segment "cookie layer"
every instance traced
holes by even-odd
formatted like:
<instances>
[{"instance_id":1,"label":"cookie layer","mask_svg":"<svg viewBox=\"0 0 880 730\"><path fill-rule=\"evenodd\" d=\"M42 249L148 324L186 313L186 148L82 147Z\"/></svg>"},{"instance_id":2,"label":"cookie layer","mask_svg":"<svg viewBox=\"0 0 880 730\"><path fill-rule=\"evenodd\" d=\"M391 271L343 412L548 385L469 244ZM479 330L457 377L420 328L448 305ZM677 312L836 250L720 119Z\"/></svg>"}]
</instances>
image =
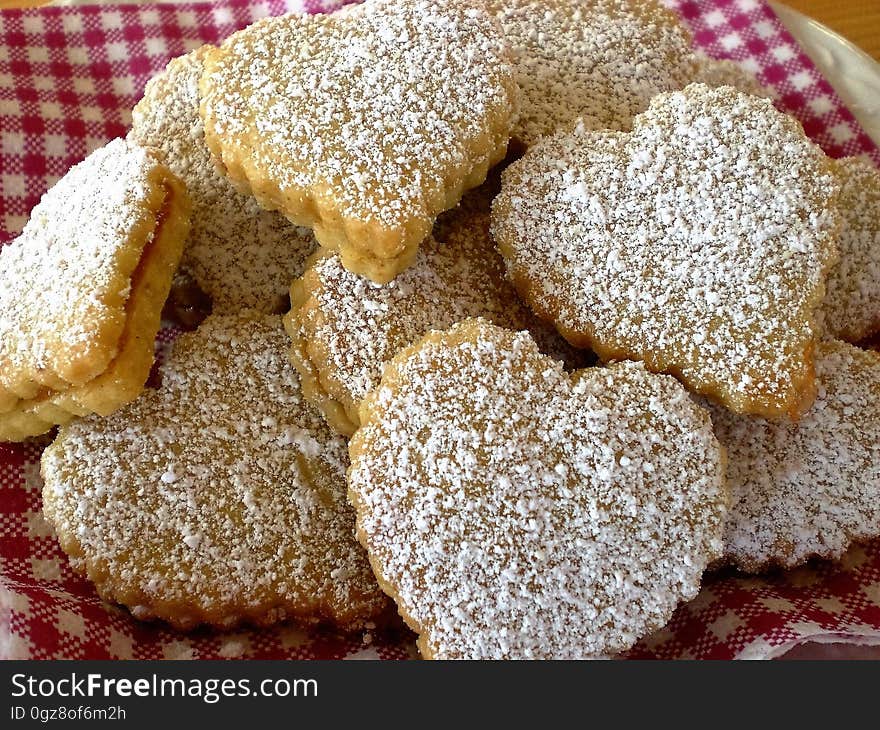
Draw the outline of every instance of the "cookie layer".
<instances>
[{"instance_id":1,"label":"cookie layer","mask_svg":"<svg viewBox=\"0 0 880 730\"><path fill-rule=\"evenodd\" d=\"M716 434L728 453L727 475L732 494L732 503L725 529L725 559L741 569L754 573L772 566L791 568L813 557L840 558L852 542L880 536L880 356L841 342L831 340L820 343L817 353L818 396L812 408L797 422L769 422L759 418L738 416L716 406L711 408Z\"/></svg>"},{"instance_id":2,"label":"cookie layer","mask_svg":"<svg viewBox=\"0 0 880 730\"><path fill-rule=\"evenodd\" d=\"M672 377L652 375L636 362L565 373L560 364L541 354L527 333L512 333L479 320L468 320L444 333L432 332L418 344L402 351L385 370L380 387L361 405L361 427L350 442L349 496L358 513L358 536L367 549L381 587L394 598L403 617L419 635L418 645L425 658L580 658L618 652L667 622L678 602L696 596L705 564L719 555L727 494L722 482L723 459L708 416Z\"/></svg>"},{"instance_id":3,"label":"cookie layer","mask_svg":"<svg viewBox=\"0 0 880 730\"><path fill-rule=\"evenodd\" d=\"M178 182L169 182L166 200L160 212L150 241L144 248L141 259L132 275L123 328L118 344L118 352L105 371L85 384L71 387L60 392L48 390L34 398L20 401L11 411L0 414L0 440L18 441L47 432L54 426L68 423L73 417L92 413L107 415L136 398L144 387L154 360L154 340L160 325L161 315L181 253L188 228L186 195Z\"/></svg>"},{"instance_id":4,"label":"cookie layer","mask_svg":"<svg viewBox=\"0 0 880 730\"><path fill-rule=\"evenodd\" d=\"M137 142L160 150L162 159L185 183L192 200L191 229L186 243L182 266L211 299L214 313L226 313L252 307L266 312L284 312L289 306L288 291L291 280L301 275L307 258L317 246L310 230L293 225L278 213L263 210L251 196L241 194L216 166L205 142L203 125L200 117L198 84L210 46L205 46L169 62L167 69L147 83L143 98L134 109L130 137Z\"/></svg>"},{"instance_id":5,"label":"cookie layer","mask_svg":"<svg viewBox=\"0 0 880 730\"><path fill-rule=\"evenodd\" d=\"M803 412L815 397L812 352L817 333L816 313L825 295L825 276L836 259L838 185L829 160L805 135L795 120L775 110L769 102L723 87L714 90L696 83L679 92L661 95L636 119L632 133L575 131L547 138L504 172L501 192L493 204L492 231L515 285L533 309L551 321L575 345L591 347L604 359L640 359L652 370L676 374L691 388L717 399L733 410L772 417Z\"/></svg>"},{"instance_id":6,"label":"cookie layer","mask_svg":"<svg viewBox=\"0 0 880 730\"><path fill-rule=\"evenodd\" d=\"M230 317L212 316L194 333L180 336L162 370L162 385L107 419L87 418L63 428L42 459L44 511L75 568L92 580L103 598L126 605L137 618L160 618L181 629L204 623L225 627L243 620L263 625L287 618L355 627L375 617L387 607L362 550L354 538L354 515L345 500L346 445L302 399L297 376L286 356L287 344L280 318L248 311Z\"/></svg>"},{"instance_id":7,"label":"cookie layer","mask_svg":"<svg viewBox=\"0 0 880 730\"><path fill-rule=\"evenodd\" d=\"M479 6L463 0L368 0L363 6L342 15L291 15L263 20L234 35L207 56L200 86L206 142L234 181L251 192L264 207L279 210L296 223L311 227L322 246L338 251L345 267L383 284L408 266L439 213L456 205L464 190L481 184L489 167L504 157L518 94L500 28Z\"/></svg>"}]
</instances>

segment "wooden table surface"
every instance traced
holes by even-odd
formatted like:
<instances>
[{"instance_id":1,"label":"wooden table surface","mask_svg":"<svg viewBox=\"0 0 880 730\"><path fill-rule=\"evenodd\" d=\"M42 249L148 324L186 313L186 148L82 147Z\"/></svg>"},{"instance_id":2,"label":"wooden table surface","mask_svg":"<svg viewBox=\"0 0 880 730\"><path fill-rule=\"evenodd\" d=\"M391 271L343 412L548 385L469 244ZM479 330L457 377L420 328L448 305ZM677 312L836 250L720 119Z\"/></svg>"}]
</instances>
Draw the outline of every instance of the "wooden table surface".
<instances>
[{"instance_id":1,"label":"wooden table surface","mask_svg":"<svg viewBox=\"0 0 880 730\"><path fill-rule=\"evenodd\" d=\"M782 0L786 4L826 25L847 38L880 62L880 0ZM32 6L45 4L46 0L0 0L0 8Z\"/></svg>"}]
</instances>

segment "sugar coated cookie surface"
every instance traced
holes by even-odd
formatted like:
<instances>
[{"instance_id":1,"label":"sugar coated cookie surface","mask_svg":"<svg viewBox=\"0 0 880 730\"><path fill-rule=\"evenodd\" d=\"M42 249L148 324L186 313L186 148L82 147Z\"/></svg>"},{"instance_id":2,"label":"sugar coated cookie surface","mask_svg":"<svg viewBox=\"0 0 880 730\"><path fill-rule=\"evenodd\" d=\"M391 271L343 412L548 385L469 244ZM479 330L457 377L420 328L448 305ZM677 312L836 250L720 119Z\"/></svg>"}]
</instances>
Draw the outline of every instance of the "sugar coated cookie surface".
<instances>
[{"instance_id":1,"label":"sugar coated cookie surface","mask_svg":"<svg viewBox=\"0 0 880 730\"><path fill-rule=\"evenodd\" d=\"M629 362L567 374L557 362L541 354L528 334L506 331L480 320L468 320L445 332L434 332L396 356L360 412L363 425L350 442L349 497L358 512L358 536L367 549L380 585L395 599L402 616L419 635L420 652L428 658L579 658L619 652L666 622L679 602L696 595L705 565L719 555L727 495L722 481L723 459L708 416L672 377L649 374L641 364Z\"/></svg>"},{"instance_id":2,"label":"sugar coated cookie surface","mask_svg":"<svg viewBox=\"0 0 880 730\"><path fill-rule=\"evenodd\" d=\"M158 617L182 629L203 623L225 627L243 620L263 625L287 618L328 621L347 628L361 625L383 611L387 603L377 586L364 553L354 538L354 515L345 498L346 445L302 399L296 374L286 357L287 343L280 317L247 311L231 316L212 316L194 333L180 336L163 368L161 388L146 391L137 401L107 419L87 418L63 428L42 459L44 512L75 567L95 583L102 598L126 605L137 618Z\"/></svg>"},{"instance_id":3,"label":"sugar coated cookie surface","mask_svg":"<svg viewBox=\"0 0 880 730\"><path fill-rule=\"evenodd\" d=\"M384 287L345 270L337 254L326 253L313 260L302 279L294 282L291 291L292 308L284 322L292 340L291 357L301 376L306 397L322 410L332 427L349 436L359 425L358 408L362 399L378 384L384 366L402 347L412 344L431 329L444 329L467 317L481 316L510 329L534 329L541 345L555 356L577 361L578 353L528 311L505 276L504 266L489 236L489 205L494 188L488 183L466 195L459 207L442 215L435 227L435 237L421 245L414 264Z\"/></svg>"},{"instance_id":4,"label":"sugar coated cookie surface","mask_svg":"<svg viewBox=\"0 0 880 730\"><path fill-rule=\"evenodd\" d=\"M858 342L880 332L880 171L870 162L851 157L838 161L837 166L842 186L839 206L842 217L842 225L838 239L841 259L829 274L824 312L826 327L833 336L852 342Z\"/></svg>"},{"instance_id":5,"label":"sugar coated cookie surface","mask_svg":"<svg viewBox=\"0 0 880 730\"><path fill-rule=\"evenodd\" d=\"M803 412L815 397L812 352L817 335L816 313L825 295L825 275L836 259L838 185L829 160L804 134L797 121L775 110L769 101L742 94L731 88L692 84L683 91L656 96L648 111L636 118L632 133L573 131L545 139L503 173L502 191L493 203L492 232L516 286L534 310L551 321L571 343L592 348L604 359L640 359L652 370L676 374L693 390L712 396L734 410L773 417Z\"/></svg>"},{"instance_id":6,"label":"sugar coated cookie surface","mask_svg":"<svg viewBox=\"0 0 880 730\"><path fill-rule=\"evenodd\" d=\"M797 422L769 422L759 418L738 416L716 406L711 409L716 433L728 454L727 476L733 497L725 530L725 559L741 569L754 572L773 566L789 568L804 563L811 557L840 558L853 542L880 536L880 355L831 339L820 344L817 354L818 397L812 408Z\"/></svg>"},{"instance_id":7,"label":"sugar coated cookie surface","mask_svg":"<svg viewBox=\"0 0 880 730\"><path fill-rule=\"evenodd\" d=\"M151 151L117 138L75 166L42 198L19 237L0 251L0 440L19 440L42 433L78 414L93 412L108 413L134 398L143 386L153 360L153 342L160 323L160 316L188 229L189 199L181 183Z\"/></svg>"},{"instance_id":8,"label":"sugar coated cookie surface","mask_svg":"<svg viewBox=\"0 0 880 730\"><path fill-rule=\"evenodd\" d=\"M186 243L182 265L212 301L214 313L232 312L245 308L254 308L271 313L287 310L289 282L303 273L305 259L317 248L311 230L293 225L279 213L262 210L252 196L241 194L216 166L204 139L204 129L199 113L198 84L210 46L205 46L170 62L166 70L148 83L142 101L134 108L131 138L140 143L160 149L163 160L185 183L193 203L190 233Z\"/></svg>"},{"instance_id":9,"label":"sugar coated cookie surface","mask_svg":"<svg viewBox=\"0 0 880 730\"><path fill-rule=\"evenodd\" d=\"M345 267L379 282L387 282L413 261L418 246L430 232L435 216L456 204L464 190L481 184L489 167L504 157L518 95L507 50L498 26L478 4L462 0L369 0L362 6L342 15L291 15L263 20L235 34L208 55L200 87L207 143L233 180L250 189L264 207L279 210L296 223L312 227L321 245L339 251Z\"/></svg>"},{"instance_id":10,"label":"sugar coated cookie surface","mask_svg":"<svg viewBox=\"0 0 880 730\"><path fill-rule=\"evenodd\" d=\"M521 144L529 147L541 137L569 127L579 116L590 129L628 130L634 116L646 108L650 99L658 93L681 88L693 80L696 63L690 52L690 38L675 14L654 0L487 0L488 8L499 20L514 54L516 78L522 92L521 112L512 136Z\"/></svg>"}]
</instances>

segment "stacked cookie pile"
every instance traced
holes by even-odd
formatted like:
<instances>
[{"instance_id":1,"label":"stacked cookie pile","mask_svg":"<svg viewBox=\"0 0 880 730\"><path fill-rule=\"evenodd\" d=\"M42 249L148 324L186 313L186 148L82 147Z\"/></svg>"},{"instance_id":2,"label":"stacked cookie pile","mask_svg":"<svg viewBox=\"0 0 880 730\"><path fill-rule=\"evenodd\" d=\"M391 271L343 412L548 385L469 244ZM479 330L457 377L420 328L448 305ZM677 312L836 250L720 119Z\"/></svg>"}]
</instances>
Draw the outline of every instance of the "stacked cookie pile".
<instances>
[{"instance_id":1,"label":"stacked cookie pile","mask_svg":"<svg viewBox=\"0 0 880 730\"><path fill-rule=\"evenodd\" d=\"M728 563L748 572L840 555L852 541L880 535L880 359L856 345L880 330L880 173L859 160L830 161L738 66L697 58L677 17L652 0L369 0L333 15L291 15L259 21L223 42L174 60L148 84L129 135L93 153L46 194L20 237L0 253L0 439L21 440L62 425L42 459L44 511L74 567L94 582L103 598L181 628L289 620L360 630L399 614L417 634L422 656L441 658L578 658L615 654L664 625L678 604L695 596L706 569ZM145 388L161 307L178 314L203 298L213 312L165 353L157 388Z\"/></svg>"}]
</instances>

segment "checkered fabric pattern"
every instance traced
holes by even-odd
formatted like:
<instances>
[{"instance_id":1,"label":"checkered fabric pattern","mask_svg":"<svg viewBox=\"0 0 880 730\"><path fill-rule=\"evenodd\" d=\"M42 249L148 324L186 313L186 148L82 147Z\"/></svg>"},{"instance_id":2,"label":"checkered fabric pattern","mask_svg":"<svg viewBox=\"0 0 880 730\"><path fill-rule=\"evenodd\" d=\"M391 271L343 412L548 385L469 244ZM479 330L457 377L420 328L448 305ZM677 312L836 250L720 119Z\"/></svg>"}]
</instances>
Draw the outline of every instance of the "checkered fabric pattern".
<instances>
[{"instance_id":1,"label":"checkered fabric pattern","mask_svg":"<svg viewBox=\"0 0 880 730\"><path fill-rule=\"evenodd\" d=\"M819 72L803 50L783 27L770 7L762 0L662 0L666 5L678 11L693 34L695 47L710 57L734 59L775 94L777 106L800 120L807 134L822 146L826 153L835 158L853 155L867 155L880 166L880 151L837 96L832 86Z\"/></svg>"},{"instance_id":2,"label":"checkered fabric pattern","mask_svg":"<svg viewBox=\"0 0 880 730\"><path fill-rule=\"evenodd\" d=\"M262 0L256 3L228 0L209 4L113 6L0 11L0 244L14 238L42 193L74 163L111 138L125 134L132 109L149 77L161 70L169 59L206 43L213 43L258 18L290 10L329 11L346 2ZM0 444L0 658L404 658L416 656L411 636L406 633L346 636L287 627L270 630L182 634L134 621L124 610L101 603L88 583L73 574L41 514L39 460L46 439L24 444ZM638 658L752 658L776 656L807 638L880 643L880 544L854 547L840 564L818 563L796 570L752 579L726 573L708 577L699 598L680 608L666 628L640 643L629 655ZM758 0L668 0L692 30L697 47L712 56L734 58L775 93L779 106L799 117L809 134L833 156L863 154L880 164L880 153L765 3ZM163 331L160 343L173 337L173 331Z\"/></svg>"}]
</instances>

